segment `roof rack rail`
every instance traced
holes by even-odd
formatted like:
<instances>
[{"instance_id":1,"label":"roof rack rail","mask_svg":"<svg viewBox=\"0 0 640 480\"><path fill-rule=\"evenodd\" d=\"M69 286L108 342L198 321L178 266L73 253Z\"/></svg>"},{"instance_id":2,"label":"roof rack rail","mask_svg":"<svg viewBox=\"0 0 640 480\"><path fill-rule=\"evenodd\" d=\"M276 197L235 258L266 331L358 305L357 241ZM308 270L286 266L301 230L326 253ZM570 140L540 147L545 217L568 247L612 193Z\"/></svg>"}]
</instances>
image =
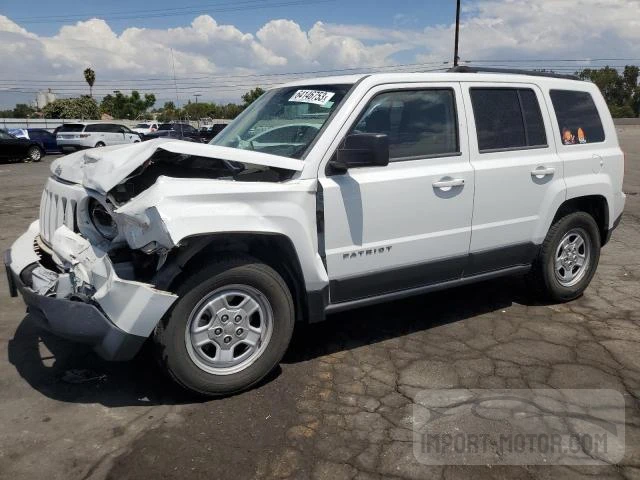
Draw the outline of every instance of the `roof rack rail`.
<instances>
[{"instance_id":1,"label":"roof rack rail","mask_svg":"<svg viewBox=\"0 0 640 480\"><path fill-rule=\"evenodd\" d=\"M557 78L576 80L580 80L580 78L574 75L563 74L559 74L551 72L533 71L517 69L508 69L484 67L462 66L457 66L449 69L448 72L463 73L501 73L516 74L534 76Z\"/></svg>"}]
</instances>

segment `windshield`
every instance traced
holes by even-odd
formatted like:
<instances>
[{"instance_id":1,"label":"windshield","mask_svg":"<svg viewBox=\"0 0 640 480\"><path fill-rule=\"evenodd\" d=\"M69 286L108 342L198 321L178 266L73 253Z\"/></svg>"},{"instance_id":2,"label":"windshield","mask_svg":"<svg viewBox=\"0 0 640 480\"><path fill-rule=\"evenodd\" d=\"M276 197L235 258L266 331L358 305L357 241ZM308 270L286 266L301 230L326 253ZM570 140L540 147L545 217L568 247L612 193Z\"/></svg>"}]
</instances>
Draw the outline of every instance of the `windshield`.
<instances>
[{"instance_id":1,"label":"windshield","mask_svg":"<svg viewBox=\"0 0 640 480\"><path fill-rule=\"evenodd\" d=\"M237 118L212 140L210 144L263 152L293 158L300 159L329 117L336 109L353 85L314 85L316 86L290 87L275 89L267 92L254 102Z\"/></svg>"},{"instance_id":2,"label":"windshield","mask_svg":"<svg viewBox=\"0 0 640 480\"><path fill-rule=\"evenodd\" d=\"M144 123L139 123L141 124L137 124L134 128L149 128L149 125Z\"/></svg>"},{"instance_id":3,"label":"windshield","mask_svg":"<svg viewBox=\"0 0 640 480\"><path fill-rule=\"evenodd\" d=\"M162 131L167 130L171 130L173 126L173 124L160 124L158 128L158 130Z\"/></svg>"}]
</instances>

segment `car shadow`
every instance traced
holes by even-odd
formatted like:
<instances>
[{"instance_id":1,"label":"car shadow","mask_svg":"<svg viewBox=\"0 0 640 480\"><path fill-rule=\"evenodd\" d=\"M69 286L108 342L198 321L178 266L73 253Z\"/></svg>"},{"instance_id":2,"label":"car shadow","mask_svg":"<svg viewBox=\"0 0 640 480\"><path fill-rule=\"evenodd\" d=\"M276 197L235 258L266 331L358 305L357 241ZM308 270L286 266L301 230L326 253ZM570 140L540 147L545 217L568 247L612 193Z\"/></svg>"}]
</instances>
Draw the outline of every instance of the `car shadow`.
<instances>
[{"instance_id":1,"label":"car shadow","mask_svg":"<svg viewBox=\"0 0 640 480\"><path fill-rule=\"evenodd\" d=\"M76 403L97 403L110 407L141 405L171 405L203 402L208 399L193 395L172 383L154 362L148 345L131 362L106 362L96 355L90 347L64 340L42 330L28 314L19 325L8 346L9 361L13 364L22 378L43 395L60 401ZM442 325L457 322L510 306L513 302L531 304L527 299L522 280L516 277L495 280L353 310L329 316L325 322L297 327L282 364L295 364L340 351L349 350ZM257 388L278 378L283 371L278 367L253 388Z\"/></svg>"},{"instance_id":2,"label":"car shadow","mask_svg":"<svg viewBox=\"0 0 640 480\"><path fill-rule=\"evenodd\" d=\"M524 278L516 276L501 278L431 293L343 312L328 316L326 321L317 324L303 325L296 329L289 349L282 363L296 363L310 360L321 356L348 350L429 329L446 324L450 324L509 307L515 302L524 305L541 304L532 300L527 293Z\"/></svg>"}]
</instances>

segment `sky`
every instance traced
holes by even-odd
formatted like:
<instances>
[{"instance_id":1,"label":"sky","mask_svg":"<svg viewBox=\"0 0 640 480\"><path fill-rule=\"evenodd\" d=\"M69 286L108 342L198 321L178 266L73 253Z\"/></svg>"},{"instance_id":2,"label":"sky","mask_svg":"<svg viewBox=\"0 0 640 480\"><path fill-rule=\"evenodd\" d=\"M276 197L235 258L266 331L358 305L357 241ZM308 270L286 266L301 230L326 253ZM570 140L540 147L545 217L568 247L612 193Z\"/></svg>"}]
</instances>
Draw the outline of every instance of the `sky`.
<instances>
[{"instance_id":1,"label":"sky","mask_svg":"<svg viewBox=\"0 0 640 480\"><path fill-rule=\"evenodd\" d=\"M0 108L33 100L37 91L50 88L60 97L89 93L81 72L89 66L97 72L93 95L99 99L112 90L154 92L160 106L165 99L184 103L201 93L200 101L237 101L242 93L255 86L270 87L287 80L301 77L372 71L423 71L447 68L452 59L455 0L200 0L136 2L120 0L80 2L67 0L2 0L0 7ZM460 60L480 65L550 68L569 73L582 66L640 64L640 0L463 0L460 47Z\"/></svg>"}]
</instances>

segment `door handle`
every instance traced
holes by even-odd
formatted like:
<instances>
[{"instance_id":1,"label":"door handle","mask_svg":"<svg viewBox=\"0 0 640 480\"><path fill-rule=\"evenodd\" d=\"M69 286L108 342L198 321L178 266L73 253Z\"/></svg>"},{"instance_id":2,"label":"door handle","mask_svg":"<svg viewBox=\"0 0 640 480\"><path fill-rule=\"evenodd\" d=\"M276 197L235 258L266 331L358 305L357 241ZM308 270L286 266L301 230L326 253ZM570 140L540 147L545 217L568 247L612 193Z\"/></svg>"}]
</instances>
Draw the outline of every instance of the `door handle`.
<instances>
[{"instance_id":1,"label":"door handle","mask_svg":"<svg viewBox=\"0 0 640 480\"><path fill-rule=\"evenodd\" d=\"M531 171L531 175L537 177L542 177L550 175L552 175L556 172L554 167L547 167L541 166Z\"/></svg>"},{"instance_id":2,"label":"door handle","mask_svg":"<svg viewBox=\"0 0 640 480\"><path fill-rule=\"evenodd\" d=\"M459 186L464 186L465 182L463 178L454 178L450 179L443 179L432 184L434 188L444 189L448 189Z\"/></svg>"}]
</instances>

